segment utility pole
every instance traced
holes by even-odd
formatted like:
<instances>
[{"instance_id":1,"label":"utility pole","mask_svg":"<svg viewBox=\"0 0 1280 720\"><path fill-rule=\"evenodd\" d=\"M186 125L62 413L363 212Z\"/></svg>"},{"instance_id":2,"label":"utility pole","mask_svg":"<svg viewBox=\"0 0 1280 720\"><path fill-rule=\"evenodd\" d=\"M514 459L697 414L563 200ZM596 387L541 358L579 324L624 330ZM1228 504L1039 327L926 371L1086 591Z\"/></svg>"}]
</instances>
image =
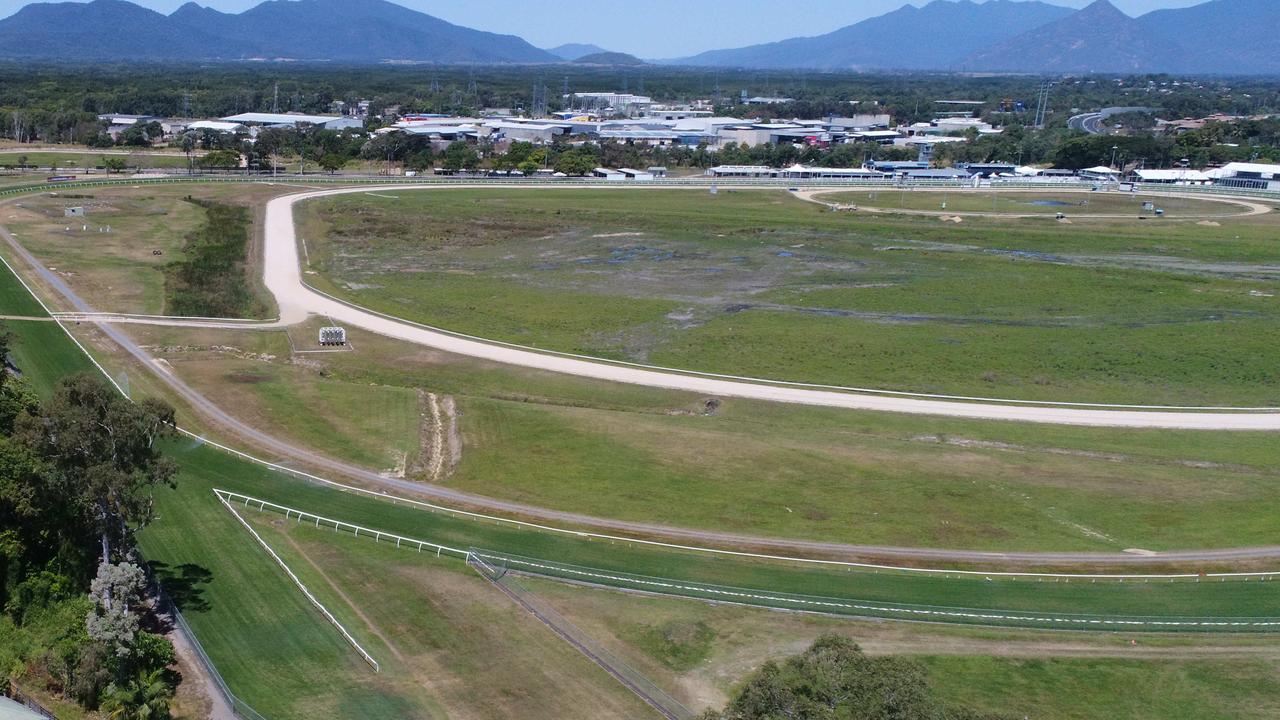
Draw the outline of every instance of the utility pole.
<instances>
[{"instance_id":1,"label":"utility pole","mask_svg":"<svg viewBox=\"0 0 1280 720\"><path fill-rule=\"evenodd\" d=\"M279 113L279 106L278 102L279 98L279 92L278 81L274 86L273 96L273 100L272 113Z\"/></svg>"}]
</instances>

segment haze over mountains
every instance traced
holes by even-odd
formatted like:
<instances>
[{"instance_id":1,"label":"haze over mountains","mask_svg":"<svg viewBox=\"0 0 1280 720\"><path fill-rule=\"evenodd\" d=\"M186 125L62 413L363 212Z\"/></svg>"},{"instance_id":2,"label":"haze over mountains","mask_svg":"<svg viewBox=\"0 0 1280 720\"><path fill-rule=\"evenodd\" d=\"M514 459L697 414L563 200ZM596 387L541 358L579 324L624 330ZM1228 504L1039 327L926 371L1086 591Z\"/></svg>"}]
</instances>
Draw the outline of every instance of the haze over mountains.
<instances>
[{"instance_id":1,"label":"haze over mountains","mask_svg":"<svg viewBox=\"0 0 1280 720\"><path fill-rule=\"evenodd\" d=\"M1037 0L934 0L923 7L910 6L820 35L703 53L666 64L772 69L977 71L1034 73L1153 72L1244 74L1280 74L1280 54L1274 49L1280 30L1280 0L1211 0L1188 8L1160 10L1132 19L1104 0L1077 11ZM0 58L88 60L202 60L284 59L366 63L397 61L448 63L551 63L586 59L589 64L635 65L635 58L577 42L544 51L515 36L490 33L456 25L384 0L270 0L236 15L187 3L169 16L120 0L95 0L87 3L45 3L29 5L0 22Z\"/></svg>"}]
</instances>

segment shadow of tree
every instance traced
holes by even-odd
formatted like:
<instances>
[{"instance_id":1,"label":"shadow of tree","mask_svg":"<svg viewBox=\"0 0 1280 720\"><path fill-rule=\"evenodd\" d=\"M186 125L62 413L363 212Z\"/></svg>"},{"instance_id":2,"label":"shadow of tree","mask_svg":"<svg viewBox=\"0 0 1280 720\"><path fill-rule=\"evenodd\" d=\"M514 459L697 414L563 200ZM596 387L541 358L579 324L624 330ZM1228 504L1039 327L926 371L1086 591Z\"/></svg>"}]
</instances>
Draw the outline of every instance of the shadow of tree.
<instances>
[{"instance_id":1,"label":"shadow of tree","mask_svg":"<svg viewBox=\"0 0 1280 720\"><path fill-rule=\"evenodd\" d=\"M212 581L212 573L206 568L196 564L186 563L173 567L159 561L149 561L147 565L165 592L181 612L204 612L210 610L210 605L204 593L204 586Z\"/></svg>"}]
</instances>

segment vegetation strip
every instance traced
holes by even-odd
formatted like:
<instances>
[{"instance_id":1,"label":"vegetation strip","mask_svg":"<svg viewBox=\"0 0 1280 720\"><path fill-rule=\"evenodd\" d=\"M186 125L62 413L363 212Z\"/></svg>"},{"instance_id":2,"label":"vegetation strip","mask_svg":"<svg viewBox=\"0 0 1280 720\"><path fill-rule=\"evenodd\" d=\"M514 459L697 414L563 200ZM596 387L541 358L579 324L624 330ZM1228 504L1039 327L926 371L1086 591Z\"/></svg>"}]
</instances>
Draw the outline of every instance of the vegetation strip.
<instances>
[{"instance_id":1,"label":"vegetation strip","mask_svg":"<svg viewBox=\"0 0 1280 720\"><path fill-rule=\"evenodd\" d=\"M249 244L250 218L247 208L217 202L196 200L188 197L188 201L205 209L205 222L186 236L183 248L184 258L172 262L166 269L165 288L166 308L179 317L251 317L261 310L260 303L254 295L245 272L246 250Z\"/></svg>"}]
</instances>

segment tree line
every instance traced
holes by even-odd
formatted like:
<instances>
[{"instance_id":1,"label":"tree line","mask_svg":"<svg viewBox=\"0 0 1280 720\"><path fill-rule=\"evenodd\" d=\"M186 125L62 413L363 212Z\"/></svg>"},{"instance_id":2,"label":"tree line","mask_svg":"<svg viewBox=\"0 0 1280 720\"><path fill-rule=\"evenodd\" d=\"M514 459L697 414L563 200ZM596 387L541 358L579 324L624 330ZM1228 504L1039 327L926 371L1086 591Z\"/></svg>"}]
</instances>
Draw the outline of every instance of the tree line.
<instances>
[{"instance_id":1,"label":"tree line","mask_svg":"<svg viewBox=\"0 0 1280 720\"><path fill-rule=\"evenodd\" d=\"M177 466L160 452L159 442L174 431L174 410L158 400L131 402L97 376L81 375L63 379L48 399L41 401L21 378L7 372L0 373L0 668L8 676L123 720L165 720L179 677L172 668L176 653L152 607L147 570L134 547L134 534L151 520L154 490L175 484ZM0 354L7 354L9 338L0 338Z\"/></svg>"}]
</instances>

